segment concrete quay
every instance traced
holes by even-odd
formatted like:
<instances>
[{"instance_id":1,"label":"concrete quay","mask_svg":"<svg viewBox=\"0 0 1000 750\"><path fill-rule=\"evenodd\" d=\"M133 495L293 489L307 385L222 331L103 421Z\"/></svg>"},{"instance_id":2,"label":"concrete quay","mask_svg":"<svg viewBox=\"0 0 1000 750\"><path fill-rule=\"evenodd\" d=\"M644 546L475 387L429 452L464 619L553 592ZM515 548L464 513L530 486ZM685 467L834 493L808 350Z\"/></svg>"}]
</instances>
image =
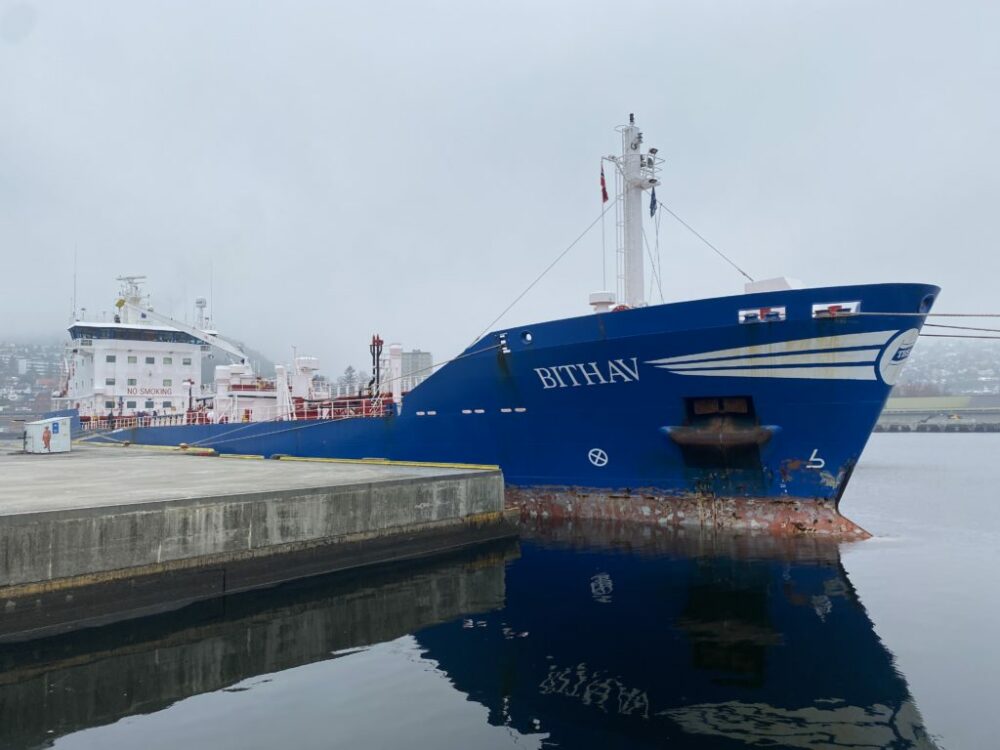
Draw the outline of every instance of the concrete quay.
<instances>
[{"instance_id":1,"label":"concrete quay","mask_svg":"<svg viewBox=\"0 0 1000 750\"><path fill-rule=\"evenodd\" d=\"M174 451L149 451L133 447L82 447L64 455L0 455L0 641L33 638L83 626L168 610L201 600L327 572L426 556L516 534L505 514L503 480L498 469L364 462L282 461L184 455Z\"/></svg>"}]
</instances>

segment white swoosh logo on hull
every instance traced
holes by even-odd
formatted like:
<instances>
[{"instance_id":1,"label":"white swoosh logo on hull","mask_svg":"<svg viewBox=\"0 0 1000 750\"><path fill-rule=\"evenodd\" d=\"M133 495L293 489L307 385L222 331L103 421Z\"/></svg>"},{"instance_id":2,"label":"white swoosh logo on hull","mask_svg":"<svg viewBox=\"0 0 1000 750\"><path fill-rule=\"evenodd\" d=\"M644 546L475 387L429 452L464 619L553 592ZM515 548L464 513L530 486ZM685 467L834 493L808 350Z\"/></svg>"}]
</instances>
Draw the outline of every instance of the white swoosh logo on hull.
<instances>
[{"instance_id":1,"label":"white swoosh logo on hull","mask_svg":"<svg viewBox=\"0 0 1000 750\"><path fill-rule=\"evenodd\" d=\"M898 331L890 330L875 332L819 337L732 348L651 360L646 363L679 375L696 375L717 377L784 378L863 380L877 380L875 364L882 346Z\"/></svg>"}]
</instances>

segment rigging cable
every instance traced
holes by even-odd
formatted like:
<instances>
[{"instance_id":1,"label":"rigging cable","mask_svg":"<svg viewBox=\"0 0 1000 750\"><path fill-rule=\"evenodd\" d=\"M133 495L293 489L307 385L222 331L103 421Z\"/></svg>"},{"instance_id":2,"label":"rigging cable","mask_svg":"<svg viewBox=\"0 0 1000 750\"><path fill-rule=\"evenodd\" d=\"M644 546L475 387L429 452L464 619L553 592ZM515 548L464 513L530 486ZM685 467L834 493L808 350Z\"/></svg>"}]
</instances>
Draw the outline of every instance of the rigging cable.
<instances>
[{"instance_id":1,"label":"rigging cable","mask_svg":"<svg viewBox=\"0 0 1000 750\"><path fill-rule=\"evenodd\" d=\"M219 440L213 438L221 438L246 429L256 424L263 424L268 422L299 421L275 418L271 420L265 420L255 423L248 423L216 436L209 437L189 444L191 447L206 443L212 445L239 440L245 438L231 438L227 440ZM472 351L467 351L453 358L408 373L407 377L424 371L431 370L474 355L488 352L503 347L502 342ZM253 437L261 437L299 429L305 429L319 424L353 417L358 415L345 415L339 418L333 418L324 420L311 424L288 428L252 436ZM391 378L381 382L386 385L404 377L402 375L397 378Z\"/></svg>"},{"instance_id":2,"label":"rigging cable","mask_svg":"<svg viewBox=\"0 0 1000 750\"><path fill-rule=\"evenodd\" d=\"M755 280L750 275L741 268L731 259L692 227L661 201L657 203L659 207L665 210L675 219L741 274L752 283Z\"/></svg>"},{"instance_id":3,"label":"rigging cable","mask_svg":"<svg viewBox=\"0 0 1000 750\"><path fill-rule=\"evenodd\" d=\"M660 241L661 215L659 211L659 204L657 204L657 211L654 219L655 223L655 243L656 263L658 271L658 275L661 288L660 294L661 298L661 302L665 302L662 291L662 259L660 245Z\"/></svg>"},{"instance_id":4,"label":"rigging cable","mask_svg":"<svg viewBox=\"0 0 1000 750\"><path fill-rule=\"evenodd\" d=\"M473 343L479 340L523 298L562 258L572 250L595 225L601 221L606 213L619 202L617 196L614 201L609 202L598 217L560 253L498 316L491 321L475 339Z\"/></svg>"},{"instance_id":5,"label":"rigging cable","mask_svg":"<svg viewBox=\"0 0 1000 750\"><path fill-rule=\"evenodd\" d=\"M310 420L310 424L301 425L263 433L257 433L243 437L230 438L225 440L219 439L263 424L300 421L279 417L255 422L243 423L230 430L189 443L188 447L210 446L245 439L262 437L292 431L300 430L350 418L354 418L360 415L344 415L339 417L323 419ZM471 356L495 350L503 346L502 342L472 351L467 351L455 357L408 373L405 377L410 377L415 374L440 367ZM122 444L127 444L131 441L114 438L110 434L101 436L101 441ZM391 383L405 376L383 380L383 384Z\"/></svg>"},{"instance_id":6,"label":"rigging cable","mask_svg":"<svg viewBox=\"0 0 1000 750\"><path fill-rule=\"evenodd\" d=\"M650 263L652 272L649 297L652 298L653 284L655 282L659 295L661 303L665 301L662 288L662 284L657 265L654 258L653 253L643 228L642 233L643 242L646 248Z\"/></svg>"}]
</instances>

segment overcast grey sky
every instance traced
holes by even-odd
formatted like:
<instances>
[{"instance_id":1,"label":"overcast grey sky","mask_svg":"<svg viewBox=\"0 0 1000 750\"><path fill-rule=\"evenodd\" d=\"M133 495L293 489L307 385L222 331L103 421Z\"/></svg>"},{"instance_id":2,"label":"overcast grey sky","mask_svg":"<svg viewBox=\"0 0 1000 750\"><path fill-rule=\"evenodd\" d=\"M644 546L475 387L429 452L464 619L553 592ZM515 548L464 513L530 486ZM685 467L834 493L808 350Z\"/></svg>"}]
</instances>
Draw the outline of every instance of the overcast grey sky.
<instances>
[{"instance_id":1,"label":"overcast grey sky","mask_svg":"<svg viewBox=\"0 0 1000 750\"><path fill-rule=\"evenodd\" d=\"M620 148L615 128L634 110L647 139L667 160L659 197L758 278L789 274L813 286L854 282L927 281L944 286L939 309L1000 311L997 209L1000 198L1000 4L993 2L550 2L329 2L0 0L0 251L5 279L0 291L0 336L62 336L70 314L74 249L79 257L78 302L90 312L111 308L120 273L144 273L157 310L191 317L194 297L209 294L209 266L214 269L213 304L217 326L279 359L289 359L291 346L320 356L328 373L365 362L371 332L445 358L460 351L599 213L598 158ZM595 230L503 320L510 324L587 313L587 294L601 287L601 234ZM667 217L661 231L667 301L741 292L742 278Z\"/></svg>"}]
</instances>

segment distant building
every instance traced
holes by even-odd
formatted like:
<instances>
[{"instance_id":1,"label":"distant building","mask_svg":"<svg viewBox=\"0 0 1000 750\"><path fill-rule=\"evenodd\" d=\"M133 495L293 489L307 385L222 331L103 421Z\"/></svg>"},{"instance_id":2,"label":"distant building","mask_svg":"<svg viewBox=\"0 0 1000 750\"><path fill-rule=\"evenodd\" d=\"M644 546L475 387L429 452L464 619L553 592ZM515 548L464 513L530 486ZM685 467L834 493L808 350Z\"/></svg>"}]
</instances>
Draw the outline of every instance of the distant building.
<instances>
[{"instance_id":1,"label":"distant building","mask_svg":"<svg viewBox=\"0 0 1000 750\"><path fill-rule=\"evenodd\" d=\"M401 389L403 393L407 393L429 377L432 373L433 357L430 352L415 349L410 351L403 351L401 359ZM348 383L344 377L339 379L333 391L335 396L350 396L366 389L372 375L370 370L358 372L356 383ZM390 357L387 346L380 360L380 380L382 393L387 394L392 392Z\"/></svg>"},{"instance_id":2,"label":"distant building","mask_svg":"<svg viewBox=\"0 0 1000 750\"><path fill-rule=\"evenodd\" d=\"M413 389L431 375L433 362L432 354L418 349L403 351L402 356L402 391L406 392Z\"/></svg>"},{"instance_id":3,"label":"distant building","mask_svg":"<svg viewBox=\"0 0 1000 750\"><path fill-rule=\"evenodd\" d=\"M15 357L16 371L18 376L26 376L29 372L33 372L36 376L56 376L60 374L62 367L62 363L58 358L38 356L32 357Z\"/></svg>"}]
</instances>

